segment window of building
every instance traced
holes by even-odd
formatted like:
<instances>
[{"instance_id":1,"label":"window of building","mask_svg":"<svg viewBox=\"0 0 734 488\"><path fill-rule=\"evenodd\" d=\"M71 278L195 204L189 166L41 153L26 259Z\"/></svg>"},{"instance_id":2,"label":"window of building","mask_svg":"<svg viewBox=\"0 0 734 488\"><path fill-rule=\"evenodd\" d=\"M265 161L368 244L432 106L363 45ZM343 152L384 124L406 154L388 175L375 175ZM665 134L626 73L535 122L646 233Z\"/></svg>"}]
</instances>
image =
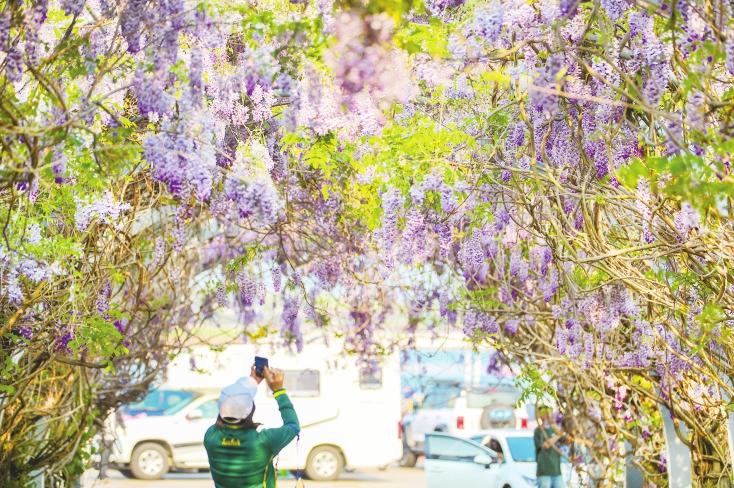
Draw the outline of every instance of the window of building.
<instances>
[{"instance_id":1,"label":"window of building","mask_svg":"<svg viewBox=\"0 0 734 488\"><path fill-rule=\"evenodd\" d=\"M378 389L382 387L382 368L364 368L360 370L359 379L359 383L361 388L366 389Z\"/></svg>"},{"instance_id":2,"label":"window of building","mask_svg":"<svg viewBox=\"0 0 734 488\"><path fill-rule=\"evenodd\" d=\"M317 370L284 370L284 386L290 396L299 396L303 397L316 396L320 396L320 372Z\"/></svg>"}]
</instances>

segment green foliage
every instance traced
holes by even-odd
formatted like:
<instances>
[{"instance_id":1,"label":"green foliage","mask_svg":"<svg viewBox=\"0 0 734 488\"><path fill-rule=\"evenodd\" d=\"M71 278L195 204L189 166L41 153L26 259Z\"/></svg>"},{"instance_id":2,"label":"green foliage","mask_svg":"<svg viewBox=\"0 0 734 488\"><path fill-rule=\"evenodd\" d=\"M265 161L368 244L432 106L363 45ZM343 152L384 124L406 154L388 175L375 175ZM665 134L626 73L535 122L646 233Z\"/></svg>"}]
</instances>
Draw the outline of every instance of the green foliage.
<instances>
[{"instance_id":1,"label":"green foliage","mask_svg":"<svg viewBox=\"0 0 734 488\"><path fill-rule=\"evenodd\" d=\"M111 322L98 315L91 315L86 318L77 329L74 337L69 344L70 348L77 353L81 353L90 354L94 357L100 356L110 360L115 357L126 352L125 348L122 344L122 336Z\"/></svg>"},{"instance_id":2,"label":"green foliage","mask_svg":"<svg viewBox=\"0 0 734 488\"><path fill-rule=\"evenodd\" d=\"M518 405L548 402L557 398L557 394L554 387L547 374L538 365L528 362L523 364L520 374L515 378L515 385L520 389L521 393L516 404Z\"/></svg>"},{"instance_id":3,"label":"green foliage","mask_svg":"<svg viewBox=\"0 0 734 488\"><path fill-rule=\"evenodd\" d=\"M734 186L723 162L734 149L734 140L721 140L719 144L709 147L714 158L701 156L688 152L673 156L651 156L644 159L635 159L617 170L616 175L620 182L629 189L635 189L640 178L647 180L663 195L679 201L687 201L702 212L714 212L728 215L729 211L726 206L727 199L734 197Z\"/></svg>"},{"instance_id":4,"label":"green foliage","mask_svg":"<svg viewBox=\"0 0 734 488\"><path fill-rule=\"evenodd\" d=\"M432 17L427 24L408 23L400 28L394 37L397 46L411 54L422 53L427 53L433 58L446 58L449 54L448 50L447 35L448 29L447 25Z\"/></svg>"}]
</instances>

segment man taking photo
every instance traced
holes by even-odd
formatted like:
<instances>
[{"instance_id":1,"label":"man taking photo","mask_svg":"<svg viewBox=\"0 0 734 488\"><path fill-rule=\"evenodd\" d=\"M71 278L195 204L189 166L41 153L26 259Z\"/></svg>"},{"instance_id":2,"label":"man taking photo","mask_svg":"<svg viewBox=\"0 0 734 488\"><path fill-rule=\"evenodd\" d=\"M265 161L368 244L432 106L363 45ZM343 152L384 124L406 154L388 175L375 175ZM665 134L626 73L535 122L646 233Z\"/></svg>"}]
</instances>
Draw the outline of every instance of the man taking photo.
<instances>
[{"instance_id":1,"label":"man taking photo","mask_svg":"<svg viewBox=\"0 0 734 488\"><path fill-rule=\"evenodd\" d=\"M205 435L204 444L208 455L211 472L216 488L274 488L276 483L276 473L273 463L273 458L299 434L300 426L295 410L283 387L284 376L282 371L265 366L260 377L254 365L250 377L244 377L222 390L219 401L219 415L214 425L209 428ZM255 410L254 398L257 390L257 386L264 378L278 404L284 426L258 430L259 424L252 421Z\"/></svg>"}]
</instances>

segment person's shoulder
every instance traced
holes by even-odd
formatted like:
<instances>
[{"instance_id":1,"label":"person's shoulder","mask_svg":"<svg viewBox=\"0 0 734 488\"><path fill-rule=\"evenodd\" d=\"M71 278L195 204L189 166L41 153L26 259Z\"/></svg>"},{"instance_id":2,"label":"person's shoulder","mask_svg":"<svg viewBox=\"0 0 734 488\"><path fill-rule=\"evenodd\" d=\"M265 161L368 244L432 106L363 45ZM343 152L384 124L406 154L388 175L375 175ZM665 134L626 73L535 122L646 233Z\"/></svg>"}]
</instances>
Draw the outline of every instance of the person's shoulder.
<instances>
[{"instance_id":1,"label":"person's shoulder","mask_svg":"<svg viewBox=\"0 0 734 488\"><path fill-rule=\"evenodd\" d=\"M213 436L217 435L220 429L215 425L217 424L212 424L207 430L204 435L205 441Z\"/></svg>"}]
</instances>

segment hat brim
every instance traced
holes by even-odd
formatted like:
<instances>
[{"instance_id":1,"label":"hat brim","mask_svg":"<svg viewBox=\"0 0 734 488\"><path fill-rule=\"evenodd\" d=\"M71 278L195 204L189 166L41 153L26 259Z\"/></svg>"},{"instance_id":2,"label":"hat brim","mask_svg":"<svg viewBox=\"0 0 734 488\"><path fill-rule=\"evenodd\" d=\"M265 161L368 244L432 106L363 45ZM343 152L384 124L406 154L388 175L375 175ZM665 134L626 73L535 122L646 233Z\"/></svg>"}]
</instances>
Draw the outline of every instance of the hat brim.
<instances>
[{"instance_id":1,"label":"hat brim","mask_svg":"<svg viewBox=\"0 0 734 488\"><path fill-rule=\"evenodd\" d=\"M223 422L224 422L228 424L235 424L240 422L245 419L238 418L228 417L221 417Z\"/></svg>"}]
</instances>

